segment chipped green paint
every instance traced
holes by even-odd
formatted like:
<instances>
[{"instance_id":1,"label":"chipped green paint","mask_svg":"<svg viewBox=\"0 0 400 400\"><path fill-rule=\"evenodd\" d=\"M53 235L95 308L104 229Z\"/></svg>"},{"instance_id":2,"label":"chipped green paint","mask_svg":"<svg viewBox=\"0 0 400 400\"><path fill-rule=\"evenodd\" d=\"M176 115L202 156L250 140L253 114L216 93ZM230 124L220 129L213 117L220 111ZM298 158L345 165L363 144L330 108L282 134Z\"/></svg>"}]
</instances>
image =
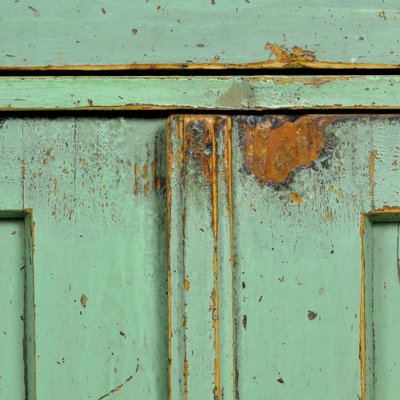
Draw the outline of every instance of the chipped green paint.
<instances>
[{"instance_id":1,"label":"chipped green paint","mask_svg":"<svg viewBox=\"0 0 400 400\"><path fill-rule=\"evenodd\" d=\"M28 385L36 384L36 394L30 389L28 399L101 399L112 394L121 399L141 398L152 399L165 399L167 395L167 307L166 284L166 242L164 228L166 224L166 209L164 191L164 153L165 121L161 119L45 117L9 118L2 119L0 131L0 210L15 210L0 215L8 218L21 216L21 210L33 210L33 225L25 224L34 234L27 244L26 254L32 259L29 246L34 245L34 287L35 322L30 320L27 335L29 345L31 330L35 329L36 350L28 349L28 365L34 364L35 371L28 371ZM0 397L23 399L24 381L20 311L15 311L19 331L13 334L12 327L1 329L9 334L1 334L1 354L9 354L8 361L14 361L19 373L14 382L18 389L13 392L4 374L5 364L1 362ZM1 239L0 266L3 278L19 272L19 252L12 261L12 241L23 235L23 226L13 228L0 219ZM20 308L24 298L24 283L19 279L12 294L17 301L14 306ZM5 286L0 295L1 302L8 301L8 291L14 288L3 279ZM32 289L26 286L27 303L33 306ZM16 230L19 236L9 235L10 230ZM15 373L11 368L5 372L10 375Z\"/></svg>"},{"instance_id":2,"label":"chipped green paint","mask_svg":"<svg viewBox=\"0 0 400 400\"><path fill-rule=\"evenodd\" d=\"M24 374L25 370L24 363L24 296L25 272L24 223L20 220L0 219L0 262L2 274L0 292L1 294L0 301L2 313L0 333L0 345L2 356L0 362L0 377L1 375L0 392L1 396L5 398L14 398L18 400L25 400L25 393Z\"/></svg>"},{"instance_id":3,"label":"chipped green paint","mask_svg":"<svg viewBox=\"0 0 400 400\"><path fill-rule=\"evenodd\" d=\"M393 397L398 384L388 382L385 372L395 360L396 323L382 311L376 318L380 325L378 357L390 354L392 358L375 363L371 353L374 339L370 322L364 323L372 289L371 268L363 265L363 257L370 257L371 242L375 237L380 259L377 269L389 253L390 285L397 294L398 289L396 241L398 237L398 224L386 223L381 239L378 231L362 240L364 213L378 207L385 207L385 219L392 212L398 216L400 203L400 173L396 163L399 156L399 116L338 114L298 116L177 116L170 119L168 157L171 178L168 184L170 245L172 348L172 399L185 399L183 384L185 376L190 397L201 393L203 398L230 399L278 398L283 399L323 398L328 400L342 398L372 400L369 372L377 368L375 379L382 380L375 385L376 394ZM219 274L217 281L219 300L220 343L233 344L232 352L219 354L219 370L228 374L230 380L221 380L221 395L213 398L215 346L212 320L213 266L212 250L217 250ZM281 152L279 169L292 167L294 161L300 163L285 182L274 180L274 175L263 169L268 180L260 180L253 170L268 159L276 132L285 136L285 143L273 151ZM317 157L309 164L300 164L303 155L295 152L321 133L323 141ZM210 182L207 156L216 155L215 179ZM213 216L216 204L210 187L215 186L218 194L217 217ZM258 152L263 155L255 166L247 161ZM381 299L381 312L387 300L395 310L397 299ZM185 353L191 354L187 372L182 367ZM225 158L223 150L231 140L231 157ZM218 235L216 243L212 223L216 218ZM186 149L181 149L185 134L189 138ZM229 130L216 129L224 120ZM193 134L188 128L194 121L197 132ZM385 329L389 330L390 344L385 342ZM367 292L367 305L363 298L363 283ZM185 279L190 279L190 290L185 290ZM298 133L306 128L306 134ZM230 259L233 264L232 278Z\"/></svg>"},{"instance_id":4,"label":"chipped green paint","mask_svg":"<svg viewBox=\"0 0 400 400\"><path fill-rule=\"evenodd\" d=\"M319 108L384 108L400 108L400 76L364 76L293 76L289 77L257 76L205 77L4 77L0 78L0 110L57 109L107 109L148 110L188 109L207 110L253 110Z\"/></svg>"},{"instance_id":5,"label":"chipped green paint","mask_svg":"<svg viewBox=\"0 0 400 400\"><path fill-rule=\"evenodd\" d=\"M398 66L400 54L397 40L399 25L398 3L394 0L379 1L373 0L354 0L346 4L339 0L325 2L287 0L283 3L276 0L232 0L228 3L218 0L207 0L200 2L196 0L120 1L83 2L79 0L53 0L50 5L46 0L19 0L2 6L0 30L0 68L62 67L92 69L101 67L112 68L164 67L184 68L189 66L222 68L228 66L237 67L254 62L253 67L298 67L302 65L313 67L372 67L376 64Z\"/></svg>"}]
</instances>

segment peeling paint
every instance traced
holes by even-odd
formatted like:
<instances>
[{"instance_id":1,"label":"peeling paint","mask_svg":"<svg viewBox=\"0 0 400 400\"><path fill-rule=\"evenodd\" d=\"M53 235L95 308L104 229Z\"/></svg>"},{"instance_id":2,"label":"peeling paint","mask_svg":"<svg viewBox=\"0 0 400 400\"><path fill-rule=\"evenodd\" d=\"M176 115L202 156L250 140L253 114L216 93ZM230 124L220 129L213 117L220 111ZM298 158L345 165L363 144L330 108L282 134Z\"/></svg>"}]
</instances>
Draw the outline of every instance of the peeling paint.
<instances>
[{"instance_id":1,"label":"peeling paint","mask_svg":"<svg viewBox=\"0 0 400 400\"><path fill-rule=\"evenodd\" d=\"M311 51L303 49L298 46L293 46L290 50L286 46L269 43L265 44L265 49L270 51L276 57L276 61L285 64L292 67L296 65L300 66L304 63L313 63L317 61L315 54Z\"/></svg>"},{"instance_id":2,"label":"peeling paint","mask_svg":"<svg viewBox=\"0 0 400 400\"><path fill-rule=\"evenodd\" d=\"M278 116L243 118L240 127L243 132L243 152L245 168L253 174L261 184L271 184L276 187L285 186L290 182L296 172L302 168L309 168L321 156L326 145L324 130L327 125L336 119L335 117L310 115L297 118Z\"/></svg>"}]
</instances>

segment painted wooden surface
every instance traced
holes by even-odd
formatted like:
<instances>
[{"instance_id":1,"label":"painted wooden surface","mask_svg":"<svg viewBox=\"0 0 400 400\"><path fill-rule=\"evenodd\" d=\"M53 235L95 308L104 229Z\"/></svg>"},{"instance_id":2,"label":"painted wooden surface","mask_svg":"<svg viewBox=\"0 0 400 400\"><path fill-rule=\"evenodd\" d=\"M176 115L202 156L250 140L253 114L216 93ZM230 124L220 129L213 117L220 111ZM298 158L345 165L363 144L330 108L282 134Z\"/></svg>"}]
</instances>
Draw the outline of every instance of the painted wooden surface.
<instances>
[{"instance_id":1,"label":"painted wooden surface","mask_svg":"<svg viewBox=\"0 0 400 400\"><path fill-rule=\"evenodd\" d=\"M383 216L398 215L400 202L399 143L399 116L331 115L179 116L170 118L168 154L169 251L171 399L197 398L197 393L202 393L202 398L229 399L280 398L367 399L367 376L374 367L374 359L368 351L374 346L370 323L365 320L366 308L365 293L370 300L372 285L370 267L366 272L365 253L372 240L368 235L368 246L364 242L365 212L380 208ZM391 283L396 291L398 283L395 268L396 259L391 257ZM390 241L380 238L393 256L395 237L388 233ZM381 329L393 329L394 322L390 322ZM383 361L377 368L386 368ZM386 342L381 333L380 343ZM390 351L396 355L394 344Z\"/></svg>"},{"instance_id":2,"label":"painted wooden surface","mask_svg":"<svg viewBox=\"0 0 400 400\"><path fill-rule=\"evenodd\" d=\"M86 109L164 110L173 109L220 110L262 110L275 109L330 108L337 109L342 108L389 109L400 108L400 76L356 76L278 76L183 77L0 77L0 110L59 109Z\"/></svg>"},{"instance_id":3,"label":"painted wooden surface","mask_svg":"<svg viewBox=\"0 0 400 400\"><path fill-rule=\"evenodd\" d=\"M167 335L166 208L164 191L165 147L165 119L69 117L2 118L0 126L0 210L28 210L32 216L32 242L34 246L35 320L29 326L35 330L36 349L34 355L36 384L28 399L104 399L112 396L119 399L143 398L150 399L165 399L167 395ZM3 278L20 271L19 253L5 261L4 249L12 250L12 242L19 238L19 224L15 229L0 219L1 239L0 266ZM13 309L11 325L2 327L7 334L1 333L1 352L16 353L9 360L21 363L22 346L20 312ZM12 294L18 311L23 301L23 286L19 280ZM23 385L23 370L13 383ZM7 281L2 279L4 290L13 290ZM17 392L3 398L25 398ZM0 363L2 375L6 366L3 357ZM13 323L18 331L12 336ZM35 377L29 376L30 383L34 383ZM33 304L27 288L27 296ZM12 341L8 348L6 340Z\"/></svg>"},{"instance_id":4,"label":"painted wooden surface","mask_svg":"<svg viewBox=\"0 0 400 400\"><path fill-rule=\"evenodd\" d=\"M315 114L285 115L180 115L169 118L89 115L56 117L4 115L0 125L0 230L7 218L23 216L25 249L25 283L12 295L25 305L26 323L22 325L28 343L25 357L22 352L21 331L14 339L18 365L26 369L18 379L27 374L28 400L63 397L74 399L136 398L161 399L210 398L217 399L292 398L362 398L378 390L371 378L375 365L373 349L372 270L369 262L377 245L369 227L375 219L384 220L400 215L399 115ZM5 229L0 245L8 250L14 237ZM396 255L390 242L383 243Z\"/></svg>"},{"instance_id":5,"label":"painted wooden surface","mask_svg":"<svg viewBox=\"0 0 400 400\"><path fill-rule=\"evenodd\" d=\"M385 223L374 223L372 231L372 257L368 266L372 269L372 279L369 283L373 283L371 309L371 321L373 332L373 355L373 367L370 377L373 390L371 398L377 399L395 398L400 389L398 380L399 368L397 346L398 341L399 323L398 313L399 307L399 270L400 266L399 247L399 222Z\"/></svg>"},{"instance_id":6,"label":"painted wooden surface","mask_svg":"<svg viewBox=\"0 0 400 400\"><path fill-rule=\"evenodd\" d=\"M1 270L0 291L0 307L1 311L0 344L1 353L0 364L0 397L21 400L25 400L25 387L24 378L25 374L24 357L24 313L25 257L25 236L24 223L22 220L0 219L0 266Z\"/></svg>"},{"instance_id":7,"label":"painted wooden surface","mask_svg":"<svg viewBox=\"0 0 400 400\"><path fill-rule=\"evenodd\" d=\"M212 63L212 68L239 67L249 63L248 67L293 68L300 66L346 68L388 65L396 68L399 64L399 44L397 40L399 25L398 3L393 0L354 0L345 4L338 0L327 2L315 0L298 2L294 0L279 1L273 0L232 0L228 3L217 0L171 0L121 1L104 0L97 2L54 0L50 4L44 0L20 0L4 4L1 15L0 32L1 41L0 54L0 68L64 67L69 68L95 69L104 66L115 68L168 68L209 67Z\"/></svg>"}]
</instances>

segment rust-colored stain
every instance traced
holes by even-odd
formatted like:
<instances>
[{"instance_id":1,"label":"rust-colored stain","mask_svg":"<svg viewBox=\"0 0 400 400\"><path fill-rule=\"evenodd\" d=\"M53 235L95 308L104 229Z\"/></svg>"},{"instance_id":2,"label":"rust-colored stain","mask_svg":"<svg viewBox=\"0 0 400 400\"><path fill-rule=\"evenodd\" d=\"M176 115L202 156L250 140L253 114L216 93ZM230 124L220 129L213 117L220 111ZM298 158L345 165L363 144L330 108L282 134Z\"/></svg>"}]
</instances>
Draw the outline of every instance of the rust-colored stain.
<instances>
[{"instance_id":1,"label":"rust-colored stain","mask_svg":"<svg viewBox=\"0 0 400 400\"><path fill-rule=\"evenodd\" d=\"M265 44L265 49L270 51L276 57L276 61L282 63L287 64L292 66L297 64L301 64L307 62L307 63L316 61L316 55L311 51L303 49L298 46L293 46L290 50L285 46L269 43Z\"/></svg>"},{"instance_id":2,"label":"rust-colored stain","mask_svg":"<svg viewBox=\"0 0 400 400\"><path fill-rule=\"evenodd\" d=\"M244 161L246 169L252 172L260 182L265 184L282 185L288 184L293 175L299 168L312 166L314 162L320 157L326 144L324 133L324 128L337 117L329 116L308 115L294 119L287 116L253 117L243 119L242 127L244 134Z\"/></svg>"},{"instance_id":3,"label":"rust-colored stain","mask_svg":"<svg viewBox=\"0 0 400 400\"><path fill-rule=\"evenodd\" d=\"M242 322L243 327L246 331L247 327L247 315L243 315Z\"/></svg>"},{"instance_id":4,"label":"rust-colored stain","mask_svg":"<svg viewBox=\"0 0 400 400\"><path fill-rule=\"evenodd\" d=\"M293 192L291 192L290 195L291 200L295 202L299 205L302 203L302 196L297 194Z\"/></svg>"},{"instance_id":5,"label":"rust-colored stain","mask_svg":"<svg viewBox=\"0 0 400 400\"><path fill-rule=\"evenodd\" d=\"M331 221L332 219L332 213L330 209L327 209L325 215L325 217L327 221Z\"/></svg>"},{"instance_id":6,"label":"rust-colored stain","mask_svg":"<svg viewBox=\"0 0 400 400\"><path fill-rule=\"evenodd\" d=\"M184 282L184 289L185 291L189 291L190 287L190 281L187 279L185 279Z\"/></svg>"},{"instance_id":7,"label":"rust-colored stain","mask_svg":"<svg viewBox=\"0 0 400 400\"><path fill-rule=\"evenodd\" d=\"M197 116L184 117L184 141L185 157L189 156L195 164L200 166L208 183L212 185L214 180L213 165L213 156L216 155L216 137L219 131L225 127L227 122L228 117L215 116L211 115L206 116L202 115ZM215 175L215 179L217 179L217 175Z\"/></svg>"},{"instance_id":8,"label":"rust-colored stain","mask_svg":"<svg viewBox=\"0 0 400 400\"><path fill-rule=\"evenodd\" d=\"M382 18L386 21L387 21L387 17L385 11L383 10L379 12L378 15L378 16Z\"/></svg>"},{"instance_id":9,"label":"rust-colored stain","mask_svg":"<svg viewBox=\"0 0 400 400\"><path fill-rule=\"evenodd\" d=\"M378 154L378 152L375 148L371 153L369 159L369 165L370 185L370 192L372 208L374 208L375 187L375 161Z\"/></svg>"},{"instance_id":10,"label":"rust-colored stain","mask_svg":"<svg viewBox=\"0 0 400 400\"><path fill-rule=\"evenodd\" d=\"M183 320L183 324L184 334L183 338L184 344L184 356L183 369L184 391L184 400L188 400L188 385L189 369L189 365L187 353L187 306L186 303L184 307L185 309Z\"/></svg>"},{"instance_id":11,"label":"rust-colored stain","mask_svg":"<svg viewBox=\"0 0 400 400\"><path fill-rule=\"evenodd\" d=\"M87 304L87 300L88 300L85 294L82 294L81 298L80 299L81 306L84 308L86 308Z\"/></svg>"},{"instance_id":12,"label":"rust-colored stain","mask_svg":"<svg viewBox=\"0 0 400 400\"><path fill-rule=\"evenodd\" d=\"M133 379L133 376L129 376L122 384L116 386L110 391L97 399L98 400L102 400L108 397L114 393L119 392L125 385L127 383Z\"/></svg>"},{"instance_id":13,"label":"rust-colored stain","mask_svg":"<svg viewBox=\"0 0 400 400\"><path fill-rule=\"evenodd\" d=\"M133 192L136 197L139 193L139 180L140 168L138 164L136 162L134 165L133 171L134 169L134 179Z\"/></svg>"},{"instance_id":14,"label":"rust-colored stain","mask_svg":"<svg viewBox=\"0 0 400 400\"><path fill-rule=\"evenodd\" d=\"M53 183L53 191L55 196L57 196L57 180L58 179L54 178Z\"/></svg>"}]
</instances>

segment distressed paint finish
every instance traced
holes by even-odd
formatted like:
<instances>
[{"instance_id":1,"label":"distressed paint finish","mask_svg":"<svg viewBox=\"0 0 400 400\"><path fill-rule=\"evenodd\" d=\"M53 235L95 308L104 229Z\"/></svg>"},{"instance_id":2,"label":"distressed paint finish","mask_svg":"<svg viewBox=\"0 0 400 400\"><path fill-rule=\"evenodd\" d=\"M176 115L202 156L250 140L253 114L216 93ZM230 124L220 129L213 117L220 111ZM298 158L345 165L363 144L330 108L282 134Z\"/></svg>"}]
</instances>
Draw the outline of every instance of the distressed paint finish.
<instances>
[{"instance_id":1,"label":"distressed paint finish","mask_svg":"<svg viewBox=\"0 0 400 400\"><path fill-rule=\"evenodd\" d=\"M316 68L347 68L383 66L397 68L399 64L399 44L397 40L399 25L398 5L396 1L357 0L343 6L343 2L336 0L327 4L320 1L304 1L300 4L294 0L288 0L284 3L274 0L232 0L227 4L219 0L208 0L200 2L194 0L122 1L103 0L99 2L90 2L55 0L50 4L44 0L22 0L3 6L1 15L0 34L3 40L0 49L0 68L62 68L83 69L116 68L120 69L151 68L293 68L301 66Z\"/></svg>"},{"instance_id":2,"label":"distressed paint finish","mask_svg":"<svg viewBox=\"0 0 400 400\"><path fill-rule=\"evenodd\" d=\"M0 396L3 398L14 398L17 400L25 400L24 365L24 296L25 274L25 237L24 224L22 220L0 219L0 262L2 278L0 282L0 294L1 292L0 305L2 314L0 331L0 347L2 355L0 361Z\"/></svg>"},{"instance_id":3,"label":"distressed paint finish","mask_svg":"<svg viewBox=\"0 0 400 400\"><path fill-rule=\"evenodd\" d=\"M229 211L232 199L229 187L231 177L230 164L231 151L230 142L230 117L177 116L169 120L168 163L167 161L169 221L168 229L169 245L170 339L170 399L189 399L195 393L198 398L222 399L235 391L234 378L233 331L232 285L233 271L231 248L232 239L229 222ZM190 243L199 243L191 247Z\"/></svg>"},{"instance_id":4,"label":"distressed paint finish","mask_svg":"<svg viewBox=\"0 0 400 400\"><path fill-rule=\"evenodd\" d=\"M372 375L373 393L371 397L375 399L384 398L394 398L400 389L397 377L399 375L398 354L394 350L398 344L399 321L398 317L399 303L399 270L400 266L399 243L399 232L400 223L378 223L373 224L373 243L372 258L373 290L372 317L374 345L374 367Z\"/></svg>"},{"instance_id":5,"label":"distressed paint finish","mask_svg":"<svg viewBox=\"0 0 400 400\"><path fill-rule=\"evenodd\" d=\"M374 337L368 320L372 285L371 268L365 267L365 258L369 257L373 237L364 235L364 226L376 213L387 219L398 212L400 175L392 164L398 153L400 118L394 115L310 115L296 116L267 115L263 116L178 116L171 119L169 129L168 164L171 176L168 187L170 248L170 268L171 276L170 297L171 329L180 333L185 310L193 310L185 319L187 326L194 319L208 318L209 337L199 331L189 332L172 354L172 364L183 364L185 343L202 350L204 368L189 369L188 381L195 382L209 373L215 354L209 308L204 314L201 305L209 295L213 268L212 249L217 249L219 259L230 253L233 267L227 262L219 265L219 310L229 310L233 319L230 330L233 346L233 355L226 359L220 358L220 369L229 371L236 393L224 392L224 398L250 399L267 397L285 399L322 397L326 399L349 398L371 399L372 383L369 376L375 365L372 350ZM194 120L197 127L197 141L191 141L190 149L208 149L230 177L221 187L228 196L216 215L205 162L193 162L194 151L181 151L184 135L193 136L186 127ZM185 290L185 270L201 261L201 272L196 281L190 280L190 290ZM230 156L226 158L213 147L204 144L211 131L214 143L231 143ZM197 392L211 391L210 378L191 388L185 398L197 398ZM213 228L215 219L227 230L218 231L218 247L214 245ZM221 277L233 273L229 281L234 286L224 285ZM175 230L175 224L183 219L186 230ZM386 207L380 211L369 212L384 200ZM193 285L209 287L196 292L190 296ZM274 153L289 150L275 161ZM221 120L230 128L217 130ZM196 236L187 235L187 229L198 231ZM187 254L191 254L191 263L185 262ZM188 161L178 164L184 154ZM398 284L396 275L391 284ZM390 164L392 170L384 176Z\"/></svg>"},{"instance_id":6,"label":"distressed paint finish","mask_svg":"<svg viewBox=\"0 0 400 400\"><path fill-rule=\"evenodd\" d=\"M327 108L400 109L400 76L370 76L357 76L274 76L175 77L0 77L0 110L67 110L71 109L82 110L165 110L176 109L213 110L249 110Z\"/></svg>"},{"instance_id":7,"label":"distressed paint finish","mask_svg":"<svg viewBox=\"0 0 400 400\"><path fill-rule=\"evenodd\" d=\"M140 398L163 399L167 396L167 355L166 236L164 229L166 222L164 155L165 120L159 119L85 117L22 117L2 119L0 131L1 210L15 210L14 214L4 211L0 216L17 216L26 209L25 229L30 232L26 253L34 274L27 277L27 282L34 278L34 301L31 285L26 288L27 304L35 307L35 321L29 309L27 330L28 350L28 383L31 387L28 399L52 399L61 396L70 399L104 399L113 396L122 399ZM20 302L24 294L21 288L15 294ZM35 341L36 349L28 347ZM19 337L6 336L20 341ZM22 341L18 351L22 353Z\"/></svg>"}]
</instances>

